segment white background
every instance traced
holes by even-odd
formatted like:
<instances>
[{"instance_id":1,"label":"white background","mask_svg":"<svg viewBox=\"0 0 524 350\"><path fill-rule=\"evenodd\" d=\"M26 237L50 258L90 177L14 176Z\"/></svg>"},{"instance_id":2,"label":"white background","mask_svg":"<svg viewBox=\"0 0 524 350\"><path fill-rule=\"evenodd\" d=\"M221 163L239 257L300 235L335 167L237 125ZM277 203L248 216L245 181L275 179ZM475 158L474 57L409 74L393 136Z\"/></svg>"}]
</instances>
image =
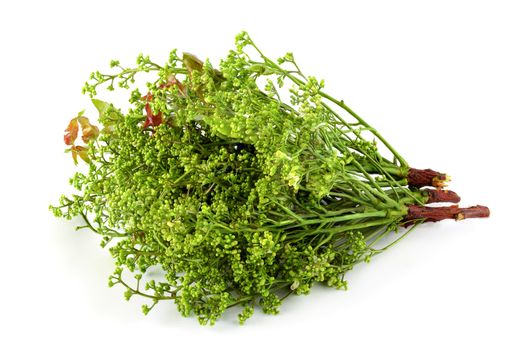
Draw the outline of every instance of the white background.
<instances>
[{"instance_id":1,"label":"white background","mask_svg":"<svg viewBox=\"0 0 524 350\"><path fill-rule=\"evenodd\" d=\"M300 348L413 349L524 349L524 260L521 253L524 246L522 172L524 100L524 13L518 1L303 1L294 3L281 1L173 1L103 2L10 1L1 2L0 40L1 158L1 186L0 216L2 283L0 293L1 347L5 349L40 348L91 349L95 347L158 349L217 348ZM107 289L107 277L113 270L110 255L98 246L98 238L86 231L74 232L74 223L56 220L46 208L68 189L67 180L74 170L70 157L63 153L62 133L69 119L85 107L89 116L96 112L79 90L91 71L107 69L110 58L131 64L140 51L163 63L173 47L218 61L233 45L234 36L244 28L271 57L292 51L304 70L327 81L327 90L340 97L384 134L414 167L429 167L448 172L454 178L451 187L462 195L464 205L485 204L493 210L491 219L433 224L422 227L391 250L348 274L351 289L347 292L317 287L309 296L288 298L277 317L257 314L242 328L232 313L212 327L200 327L195 319L180 318L173 304L161 304L146 317L141 314L139 300L125 302L120 288Z\"/></svg>"}]
</instances>

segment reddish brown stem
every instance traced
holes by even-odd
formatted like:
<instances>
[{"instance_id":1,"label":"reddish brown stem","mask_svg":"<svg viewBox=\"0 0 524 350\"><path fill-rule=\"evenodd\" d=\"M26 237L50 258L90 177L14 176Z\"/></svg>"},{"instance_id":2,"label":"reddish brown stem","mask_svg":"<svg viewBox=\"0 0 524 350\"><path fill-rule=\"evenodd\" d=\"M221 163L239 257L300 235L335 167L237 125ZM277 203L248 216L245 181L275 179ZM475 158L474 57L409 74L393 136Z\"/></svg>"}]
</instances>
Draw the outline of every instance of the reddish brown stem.
<instances>
[{"instance_id":1,"label":"reddish brown stem","mask_svg":"<svg viewBox=\"0 0 524 350\"><path fill-rule=\"evenodd\" d=\"M455 192L447 190L440 190L428 189L424 191L428 194L428 199L426 203L459 203L461 199Z\"/></svg>"},{"instance_id":2,"label":"reddish brown stem","mask_svg":"<svg viewBox=\"0 0 524 350\"><path fill-rule=\"evenodd\" d=\"M440 173L431 169L420 169L410 168L408 172L407 180L409 185L420 188L426 186L432 186L438 188L444 187L446 181L449 181L449 178L446 174Z\"/></svg>"},{"instance_id":3,"label":"reddish brown stem","mask_svg":"<svg viewBox=\"0 0 524 350\"><path fill-rule=\"evenodd\" d=\"M406 225L410 225L413 221L422 219L426 222L435 222L447 219L463 220L469 218L478 218L489 217L490 213L489 208L480 205L467 208L459 208L458 206L440 207L429 207L413 205L408 205L408 213L405 218Z\"/></svg>"}]
</instances>

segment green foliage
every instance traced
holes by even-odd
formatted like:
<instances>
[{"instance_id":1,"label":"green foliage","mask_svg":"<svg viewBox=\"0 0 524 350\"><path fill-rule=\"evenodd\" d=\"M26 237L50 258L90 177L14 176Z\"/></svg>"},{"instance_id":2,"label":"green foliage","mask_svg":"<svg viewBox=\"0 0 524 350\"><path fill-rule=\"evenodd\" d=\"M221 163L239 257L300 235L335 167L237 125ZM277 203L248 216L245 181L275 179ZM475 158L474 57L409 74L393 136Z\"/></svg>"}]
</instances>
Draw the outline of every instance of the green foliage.
<instances>
[{"instance_id":1,"label":"green foliage","mask_svg":"<svg viewBox=\"0 0 524 350\"><path fill-rule=\"evenodd\" d=\"M136 295L152 300L141 308L146 315L160 300L172 300L183 316L195 315L202 324L213 324L229 307L242 306L239 321L243 324L259 306L264 313L276 314L283 299L291 294L307 294L316 282L344 290L347 286L344 276L354 265L381 251L373 247L389 232L397 229L406 212L405 204L420 201L419 193L403 186L402 177L408 166L380 135L340 101L324 93L324 82L303 75L292 54L287 54L276 63L262 54L245 32L237 37L236 46L216 69L192 55L179 56L175 49L164 66L154 63L147 56L139 55L136 68L123 68L118 61L111 61L112 74L93 73L83 92L93 96L100 87L131 89L138 73L155 74L145 90L131 90L130 98L133 108L125 112L108 103L93 99L102 128L99 137L90 143L88 172L74 174L70 182L78 192L69 197L62 196L59 205L51 208L55 215L69 219L80 215L86 222L85 226L103 237L102 246L108 247L117 267L109 279L109 286L123 285L127 300ZM390 150L392 159L379 154L375 137ZM160 267L163 272L162 280L150 279L149 270ZM133 282L126 282L125 271L135 274ZM374 139L368 140L361 135L370 131ZM162 123L145 122L152 116Z\"/></svg>"}]
</instances>

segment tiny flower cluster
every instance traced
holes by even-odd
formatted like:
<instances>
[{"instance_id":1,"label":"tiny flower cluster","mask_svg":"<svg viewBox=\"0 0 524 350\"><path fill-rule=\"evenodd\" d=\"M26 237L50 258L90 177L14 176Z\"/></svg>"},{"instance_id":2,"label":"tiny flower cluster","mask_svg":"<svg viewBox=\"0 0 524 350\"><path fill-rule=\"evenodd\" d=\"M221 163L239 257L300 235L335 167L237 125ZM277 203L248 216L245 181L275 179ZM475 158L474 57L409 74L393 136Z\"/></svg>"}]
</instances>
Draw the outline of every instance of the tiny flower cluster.
<instances>
[{"instance_id":1,"label":"tiny flower cluster","mask_svg":"<svg viewBox=\"0 0 524 350\"><path fill-rule=\"evenodd\" d=\"M151 300L141 308L146 315L161 300L171 300L183 316L195 315L201 324L214 324L229 308L242 307L238 319L243 324L258 309L267 314L277 314L282 301L290 295L307 294L316 283L340 289L347 288L345 273L385 249L378 247L386 235L404 225L409 206L427 202L430 197L426 191L407 185L408 165L379 133L354 113L342 101L324 93L324 81L304 75L291 54L274 61L263 54L245 32L237 36L236 47L222 60L217 68L191 54L172 51L165 66L154 63L148 56L140 55L135 68L123 68L118 61L111 61L112 74L93 73L83 90L93 98L99 87L132 89L137 74L154 74L152 81L130 92L131 109L124 112L110 103L91 99L99 114L100 130L81 113L69 123L64 138L76 164L78 156L90 164L87 173L77 172L70 181L77 192L70 197L62 196L59 205L50 207L55 215L69 219L79 215L86 223L78 228L90 229L102 237L101 246L108 247L117 267L109 279L109 286L123 286L125 300L138 296ZM74 145L80 131L87 146ZM390 151L390 156L379 153L378 142ZM161 279L151 272L161 270ZM364 138L366 132L374 136L370 139Z\"/></svg>"}]
</instances>

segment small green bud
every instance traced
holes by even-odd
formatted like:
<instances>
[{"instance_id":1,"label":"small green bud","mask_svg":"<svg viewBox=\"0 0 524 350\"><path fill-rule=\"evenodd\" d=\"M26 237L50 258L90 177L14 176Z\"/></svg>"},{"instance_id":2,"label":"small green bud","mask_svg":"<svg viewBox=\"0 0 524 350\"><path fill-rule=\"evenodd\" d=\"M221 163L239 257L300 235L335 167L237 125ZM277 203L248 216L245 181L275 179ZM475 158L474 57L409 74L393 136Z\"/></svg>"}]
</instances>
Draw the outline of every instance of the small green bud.
<instances>
[{"instance_id":1,"label":"small green bud","mask_svg":"<svg viewBox=\"0 0 524 350\"><path fill-rule=\"evenodd\" d=\"M144 304L143 304L141 308L142 308L142 311L144 315L146 315L150 312L151 308L148 305Z\"/></svg>"}]
</instances>

